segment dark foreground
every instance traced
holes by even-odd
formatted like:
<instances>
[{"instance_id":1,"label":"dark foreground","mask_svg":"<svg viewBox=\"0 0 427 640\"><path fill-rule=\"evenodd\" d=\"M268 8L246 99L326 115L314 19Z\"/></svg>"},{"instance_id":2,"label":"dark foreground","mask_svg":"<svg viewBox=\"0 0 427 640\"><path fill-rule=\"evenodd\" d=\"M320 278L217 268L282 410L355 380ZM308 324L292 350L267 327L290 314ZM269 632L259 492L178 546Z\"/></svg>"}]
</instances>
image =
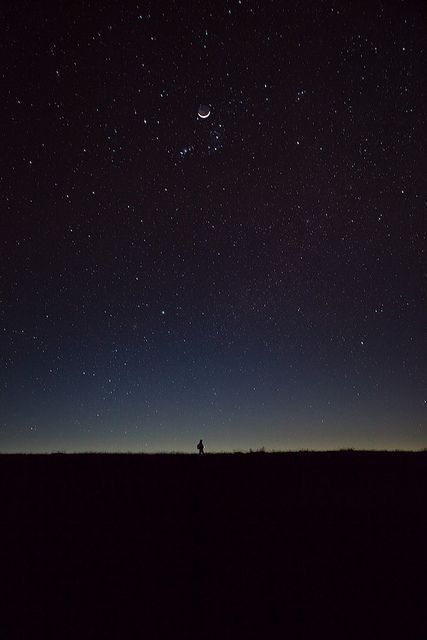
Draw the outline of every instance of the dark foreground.
<instances>
[{"instance_id":1,"label":"dark foreground","mask_svg":"<svg viewBox=\"0 0 427 640\"><path fill-rule=\"evenodd\" d=\"M0 638L69 637L112 638L233 638L248 637L271 638L426 638L427 587L426 562L427 453L358 453L325 453L182 456L94 455L0 456L1 508L1 576L6 589L0 622Z\"/></svg>"}]
</instances>

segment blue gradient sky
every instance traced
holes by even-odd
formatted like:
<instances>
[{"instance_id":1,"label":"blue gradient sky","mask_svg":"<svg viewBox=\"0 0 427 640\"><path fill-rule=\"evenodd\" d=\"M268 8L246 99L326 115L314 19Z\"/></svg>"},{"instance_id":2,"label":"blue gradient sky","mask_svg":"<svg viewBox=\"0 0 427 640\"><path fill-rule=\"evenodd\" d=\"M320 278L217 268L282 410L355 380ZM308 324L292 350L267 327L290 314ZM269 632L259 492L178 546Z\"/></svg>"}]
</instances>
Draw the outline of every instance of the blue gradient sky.
<instances>
[{"instance_id":1,"label":"blue gradient sky","mask_svg":"<svg viewBox=\"0 0 427 640\"><path fill-rule=\"evenodd\" d=\"M426 8L416 3L357 4L235 2L193 4L187 9L168 3L111 3L50 7L29 3L25 10L10 2L5 13L2 120L5 126L0 192L2 216L0 295L0 451L191 451L202 436L207 450L368 448L417 449L427 446L426 415L425 288ZM204 120L197 116L199 104L208 104L212 113Z\"/></svg>"}]
</instances>

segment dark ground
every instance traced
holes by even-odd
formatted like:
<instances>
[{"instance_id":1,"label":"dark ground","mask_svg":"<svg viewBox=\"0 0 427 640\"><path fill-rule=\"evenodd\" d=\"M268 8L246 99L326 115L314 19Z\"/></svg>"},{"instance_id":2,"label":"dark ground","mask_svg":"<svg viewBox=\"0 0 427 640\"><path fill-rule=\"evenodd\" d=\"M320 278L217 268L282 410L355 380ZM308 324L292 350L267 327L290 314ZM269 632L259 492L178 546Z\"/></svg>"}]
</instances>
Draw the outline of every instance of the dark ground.
<instances>
[{"instance_id":1,"label":"dark ground","mask_svg":"<svg viewBox=\"0 0 427 640\"><path fill-rule=\"evenodd\" d=\"M0 555L2 582L6 588L0 625L0 638L82 637L263 638L427 638L427 550L427 453L385 453L342 452L320 453L197 455L64 455L0 456L1 542Z\"/></svg>"}]
</instances>

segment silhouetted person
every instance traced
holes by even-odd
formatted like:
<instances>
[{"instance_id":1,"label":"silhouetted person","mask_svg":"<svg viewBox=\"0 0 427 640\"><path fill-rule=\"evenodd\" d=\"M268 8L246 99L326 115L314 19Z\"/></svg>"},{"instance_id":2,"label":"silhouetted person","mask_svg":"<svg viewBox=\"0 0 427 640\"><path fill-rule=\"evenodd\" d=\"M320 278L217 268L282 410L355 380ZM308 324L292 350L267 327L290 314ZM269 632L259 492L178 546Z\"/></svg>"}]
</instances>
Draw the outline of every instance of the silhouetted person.
<instances>
[{"instance_id":1,"label":"silhouetted person","mask_svg":"<svg viewBox=\"0 0 427 640\"><path fill-rule=\"evenodd\" d=\"M204 446L203 441L201 438L197 446L197 448L199 452L199 455L203 455L204 453Z\"/></svg>"}]
</instances>

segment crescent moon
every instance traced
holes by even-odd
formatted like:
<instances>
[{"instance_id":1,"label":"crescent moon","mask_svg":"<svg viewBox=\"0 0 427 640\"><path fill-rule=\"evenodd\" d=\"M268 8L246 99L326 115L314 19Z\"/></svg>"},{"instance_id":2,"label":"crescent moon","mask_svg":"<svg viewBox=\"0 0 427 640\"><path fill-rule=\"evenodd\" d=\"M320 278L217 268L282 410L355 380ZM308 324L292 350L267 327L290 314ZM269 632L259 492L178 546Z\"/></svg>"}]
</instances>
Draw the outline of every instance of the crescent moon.
<instances>
[{"instance_id":1,"label":"crescent moon","mask_svg":"<svg viewBox=\"0 0 427 640\"><path fill-rule=\"evenodd\" d=\"M211 112L210 108L209 106L204 104L200 104L198 111L198 116L203 119L204 119L208 118Z\"/></svg>"}]
</instances>

